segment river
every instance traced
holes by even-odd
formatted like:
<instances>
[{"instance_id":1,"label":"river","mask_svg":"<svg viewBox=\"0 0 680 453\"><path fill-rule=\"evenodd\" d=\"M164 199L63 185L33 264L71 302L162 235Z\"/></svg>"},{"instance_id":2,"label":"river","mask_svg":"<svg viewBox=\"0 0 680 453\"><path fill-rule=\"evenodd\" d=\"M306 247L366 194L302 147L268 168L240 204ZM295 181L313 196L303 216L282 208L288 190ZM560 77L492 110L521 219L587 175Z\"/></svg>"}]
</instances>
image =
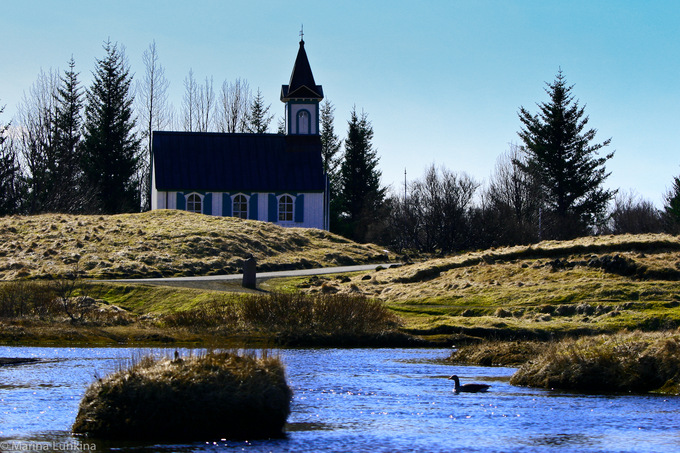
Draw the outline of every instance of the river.
<instances>
[{"instance_id":1,"label":"river","mask_svg":"<svg viewBox=\"0 0 680 453\"><path fill-rule=\"evenodd\" d=\"M508 384L514 368L457 366L440 363L449 351L428 349L297 349L280 351L294 395L286 437L282 439L241 441L213 439L187 444L97 442L69 434L80 401L87 387L95 378L112 372L132 357L149 352L164 353L130 348L56 348L0 347L0 357L38 357L46 361L38 363L0 367L0 451L60 451L209 452L214 451L281 452L529 452L557 451L570 452L680 452L680 397L652 395L593 395L516 387ZM492 386L487 394L454 394L450 374L458 374L463 382L487 383Z\"/></svg>"}]
</instances>

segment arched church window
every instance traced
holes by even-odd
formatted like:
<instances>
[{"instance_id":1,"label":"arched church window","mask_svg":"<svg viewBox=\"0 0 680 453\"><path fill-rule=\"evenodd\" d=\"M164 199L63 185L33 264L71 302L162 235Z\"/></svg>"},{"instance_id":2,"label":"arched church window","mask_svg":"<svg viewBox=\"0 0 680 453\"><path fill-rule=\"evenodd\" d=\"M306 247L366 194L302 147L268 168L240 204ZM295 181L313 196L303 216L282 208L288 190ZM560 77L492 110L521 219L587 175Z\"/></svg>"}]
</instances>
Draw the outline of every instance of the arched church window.
<instances>
[{"instance_id":1,"label":"arched church window","mask_svg":"<svg viewBox=\"0 0 680 453\"><path fill-rule=\"evenodd\" d=\"M199 194L190 194L187 198L186 208L187 212L202 213L202 200Z\"/></svg>"},{"instance_id":2,"label":"arched church window","mask_svg":"<svg viewBox=\"0 0 680 453\"><path fill-rule=\"evenodd\" d=\"M278 217L278 221L293 221L293 200L291 196L287 195L284 195L279 198L278 209L279 214Z\"/></svg>"},{"instance_id":3,"label":"arched church window","mask_svg":"<svg viewBox=\"0 0 680 453\"><path fill-rule=\"evenodd\" d=\"M233 200L233 207L232 212L234 217L244 219L248 219L248 201L245 195L240 194L235 196Z\"/></svg>"},{"instance_id":4,"label":"arched church window","mask_svg":"<svg viewBox=\"0 0 680 453\"><path fill-rule=\"evenodd\" d=\"M298 134L310 134L310 118L308 110L301 110L298 114Z\"/></svg>"}]
</instances>

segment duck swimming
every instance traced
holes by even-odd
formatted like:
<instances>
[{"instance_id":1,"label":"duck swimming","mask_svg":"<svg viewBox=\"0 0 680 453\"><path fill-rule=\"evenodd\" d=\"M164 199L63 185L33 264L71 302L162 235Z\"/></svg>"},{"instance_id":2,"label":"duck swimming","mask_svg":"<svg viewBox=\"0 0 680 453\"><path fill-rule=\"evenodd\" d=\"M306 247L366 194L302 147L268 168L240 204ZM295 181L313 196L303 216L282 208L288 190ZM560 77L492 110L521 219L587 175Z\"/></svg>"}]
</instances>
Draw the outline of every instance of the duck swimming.
<instances>
[{"instance_id":1,"label":"duck swimming","mask_svg":"<svg viewBox=\"0 0 680 453\"><path fill-rule=\"evenodd\" d=\"M455 393L463 392L472 393L482 392L486 392L490 386L486 384L470 383L461 385L459 379L457 375L453 375L448 379L454 380L455 385L454 390Z\"/></svg>"}]
</instances>

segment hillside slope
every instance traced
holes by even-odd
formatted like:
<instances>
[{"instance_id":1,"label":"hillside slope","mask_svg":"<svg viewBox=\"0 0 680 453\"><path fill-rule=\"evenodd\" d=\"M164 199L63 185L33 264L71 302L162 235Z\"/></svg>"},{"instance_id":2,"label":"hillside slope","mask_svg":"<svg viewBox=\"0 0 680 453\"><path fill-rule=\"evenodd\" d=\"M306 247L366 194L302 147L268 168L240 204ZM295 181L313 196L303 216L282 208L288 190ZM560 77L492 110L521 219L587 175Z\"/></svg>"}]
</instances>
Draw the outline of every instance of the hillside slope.
<instances>
[{"instance_id":1,"label":"hillside slope","mask_svg":"<svg viewBox=\"0 0 680 453\"><path fill-rule=\"evenodd\" d=\"M312 293L320 291L361 294L384 301L406 319L411 332L446 333L484 331L486 336L501 335L518 337L535 332L549 333L588 331L613 331L638 328L656 330L680 327L680 237L667 235L623 235L590 237L565 242L545 241L535 245L503 248L467 253L379 271L340 280L310 279L299 283L301 290Z\"/></svg>"},{"instance_id":2,"label":"hillside slope","mask_svg":"<svg viewBox=\"0 0 680 453\"><path fill-rule=\"evenodd\" d=\"M13 216L0 218L0 280L5 280L63 275L76 269L85 277L100 278L122 278L226 274L240 272L242 260L251 253L257 260L259 271L307 268L377 262L387 259L385 250L373 244L358 244L328 232L314 229L284 228L268 223L238 219L231 217L215 217L179 211L162 210L136 214L105 215L81 215L49 214L34 216Z\"/></svg>"}]
</instances>

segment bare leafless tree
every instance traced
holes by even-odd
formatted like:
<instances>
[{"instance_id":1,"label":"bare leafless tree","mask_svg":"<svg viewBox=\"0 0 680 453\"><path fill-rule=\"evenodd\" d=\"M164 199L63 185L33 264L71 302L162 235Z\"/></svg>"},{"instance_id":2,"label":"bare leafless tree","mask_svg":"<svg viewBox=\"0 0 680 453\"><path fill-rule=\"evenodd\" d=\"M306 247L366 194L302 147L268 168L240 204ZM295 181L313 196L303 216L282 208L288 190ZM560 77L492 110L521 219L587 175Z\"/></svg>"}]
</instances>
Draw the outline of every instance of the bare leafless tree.
<instances>
[{"instance_id":1,"label":"bare leafless tree","mask_svg":"<svg viewBox=\"0 0 680 453\"><path fill-rule=\"evenodd\" d=\"M408 196L402 200L397 196L392 197L392 228L396 230L391 235L399 239L397 246L403 249L412 249L428 252L449 252L469 247L469 213L472 207L473 198L479 185L471 177L464 173L457 174L443 167L439 168L432 164L426 171L422 179L414 181L409 185Z\"/></svg>"},{"instance_id":2,"label":"bare leafless tree","mask_svg":"<svg viewBox=\"0 0 680 453\"><path fill-rule=\"evenodd\" d=\"M610 234L624 234L659 233L664 231L663 215L661 211L655 207L653 203L644 199L632 190L627 193L618 193L614 199L613 208L610 214L610 220L608 225Z\"/></svg>"},{"instance_id":3,"label":"bare leafless tree","mask_svg":"<svg viewBox=\"0 0 680 453\"><path fill-rule=\"evenodd\" d=\"M196 130L202 132L208 132L212 130L213 124L213 112L215 108L215 95L213 87L213 77L207 78L206 76L204 85L198 85L198 93L196 105L196 112L197 126Z\"/></svg>"},{"instance_id":4,"label":"bare leafless tree","mask_svg":"<svg viewBox=\"0 0 680 453\"><path fill-rule=\"evenodd\" d=\"M145 71L143 79L138 83L136 101L138 105L139 121L142 130L140 135L146 144L145 149L146 158L142 160L141 170L142 192L143 211L151 208L151 172L153 164L152 147L152 132L166 129L170 124L172 116L168 104L168 92L169 82L165 76L165 69L160 63L155 41L153 41L142 55Z\"/></svg>"},{"instance_id":5,"label":"bare leafless tree","mask_svg":"<svg viewBox=\"0 0 680 453\"><path fill-rule=\"evenodd\" d=\"M48 211L50 206L46 206L51 188L49 183L51 168L55 160L55 125L57 92L59 84L58 72L50 70L47 74L41 70L37 79L26 94L26 91L18 107L18 121L21 132L20 145L22 163L27 175L29 186L29 210L34 213Z\"/></svg>"},{"instance_id":6,"label":"bare leafless tree","mask_svg":"<svg viewBox=\"0 0 680 453\"><path fill-rule=\"evenodd\" d=\"M184 94L182 108L182 118L184 130L189 132L197 130L197 117L196 106L198 95L198 85L194 77L193 71L191 68L188 75L184 81L185 92Z\"/></svg>"},{"instance_id":7,"label":"bare leafless tree","mask_svg":"<svg viewBox=\"0 0 680 453\"><path fill-rule=\"evenodd\" d=\"M494 228L496 238L491 238L491 244L504 243L508 244L532 242L539 237L539 212L541 201L541 195L540 185L529 175L521 170L517 162L522 162L526 158L517 144L510 144L509 150L497 159L496 166L485 194L485 209L491 210L495 215Z\"/></svg>"},{"instance_id":8,"label":"bare leafless tree","mask_svg":"<svg viewBox=\"0 0 680 453\"><path fill-rule=\"evenodd\" d=\"M248 82L239 78L233 82L229 82L225 80L222 85L216 112L217 131L222 132L234 133L246 131L246 121L249 116L249 110L251 103L252 94Z\"/></svg>"}]
</instances>

